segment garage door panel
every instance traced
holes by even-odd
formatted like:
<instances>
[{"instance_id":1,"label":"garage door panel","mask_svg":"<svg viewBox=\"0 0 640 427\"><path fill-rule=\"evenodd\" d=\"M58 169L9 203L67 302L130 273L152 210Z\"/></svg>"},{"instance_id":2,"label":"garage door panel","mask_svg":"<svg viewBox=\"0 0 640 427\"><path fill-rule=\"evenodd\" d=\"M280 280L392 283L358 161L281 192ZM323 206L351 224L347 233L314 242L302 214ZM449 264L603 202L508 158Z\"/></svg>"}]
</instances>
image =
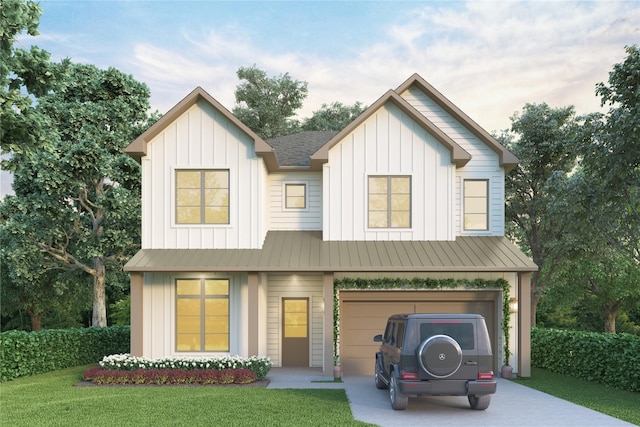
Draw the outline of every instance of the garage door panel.
<instances>
[{"instance_id":1,"label":"garage door panel","mask_svg":"<svg viewBox=\"0 0 640 427\"><path fill-rule=\"evenodd\" d=\"M343 372L347 375L373 375L375 354L379 348L379 344L373 342L373 336L383 333L387 319L391 314L420 312L435 313L476 313L485 316L494 352L494 364L497 364L496 339L497 328L496 324L497 308L496 302L500 295L497 291L442 292L434 291L397 292L391 291L370 291L368 292L340 293L340 355Z\"/></svg>"}]
</instances>

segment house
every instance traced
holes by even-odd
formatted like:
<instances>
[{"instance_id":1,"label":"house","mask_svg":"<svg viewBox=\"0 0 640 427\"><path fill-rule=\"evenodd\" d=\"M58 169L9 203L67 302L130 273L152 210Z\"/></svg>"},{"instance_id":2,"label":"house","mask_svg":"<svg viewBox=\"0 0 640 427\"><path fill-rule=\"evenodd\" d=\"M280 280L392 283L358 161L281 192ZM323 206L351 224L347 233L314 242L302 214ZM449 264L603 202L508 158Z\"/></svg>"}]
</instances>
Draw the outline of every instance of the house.
<instances>
[{"instance_id":1,"label":"house","mask_svg":"<svg viewBox=\"0 0 640 427\"><path fill-rule=\"evenodd\" d=\"M340 132L308 132L264 141L199 86L125 149L142 165L142 249L124 266L131 276L131 353L152 358L182 355L268 355L275 366L321 367L328 376L334 363L334 315L339 318L337 351L345 374L372 374L376 347L372 336L382 332L388 315L399 312L478 312L486 317L493 345L496 371L502 363L505 343L502 327L504 300L515 305L509 318L511 365L520 376L530 376L530 275L538 267L504 236L504 176L519 160L418 74L378 98L362 115ZM432 288L380 286L382 277L393 281L430 280L440 284ZM507 287L450 287L439 285L474 279L507 283ZM345 285L355 279L379 285L360 289Z\"/></svg>"}]
</instances>

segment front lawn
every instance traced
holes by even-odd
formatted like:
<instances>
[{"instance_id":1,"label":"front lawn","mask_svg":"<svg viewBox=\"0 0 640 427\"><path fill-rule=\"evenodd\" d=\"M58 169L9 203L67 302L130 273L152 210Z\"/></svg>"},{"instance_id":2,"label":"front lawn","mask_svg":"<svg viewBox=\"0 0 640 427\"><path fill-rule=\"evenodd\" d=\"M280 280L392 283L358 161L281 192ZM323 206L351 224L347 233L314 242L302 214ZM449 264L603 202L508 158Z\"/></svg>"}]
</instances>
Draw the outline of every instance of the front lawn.
<instances>
[{"instance_id":1,"label":"front lawn","mask_svg":"<svg viewBox=\"0 0 640 427\"><path fill-rule=\"evenodd\" d=\"M568 376L557 374L541 368L532 368L531 378L521 379L513 379L518 383L577 404L603 413L640 426L640 393L617 389L596 383Z\"/></svg>"},{"instance_id":2,"label":"front lawn","mask_svg":"<svg viewBox=\"0 0 640 427\"><path fill-rule=\"evenodd\" d=\"M152 425L157 426L167 425L284 426L322 426L329 425L352 426L365 426L369 425L353 419L345 391L341 389L269 389L247 386L174 386L74 387L80 380L88 365L34 376L22 378L0 384L0 402L2 425L21 426L51 426L55 425L74 426Z\"/></svg>"}]
</instances>

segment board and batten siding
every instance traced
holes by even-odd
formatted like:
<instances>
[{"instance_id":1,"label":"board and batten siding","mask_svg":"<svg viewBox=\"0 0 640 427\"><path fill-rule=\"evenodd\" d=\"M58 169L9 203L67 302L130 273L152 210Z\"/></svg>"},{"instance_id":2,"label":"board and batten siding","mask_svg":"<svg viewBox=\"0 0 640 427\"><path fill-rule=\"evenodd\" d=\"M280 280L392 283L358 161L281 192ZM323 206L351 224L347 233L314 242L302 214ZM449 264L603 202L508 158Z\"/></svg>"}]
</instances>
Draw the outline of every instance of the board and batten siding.
<instances>
[{"instance_id":1,"label":"board and batten siding","mask_svg":"<svg viewBox=\"0 0 640 427\"><path fill-rule=\"evenodd\" d=\"M455 166L450 162L451 152L392 103L387 103L330 150L328 163L323 166L323 239L331 240L453 240L455 236L455 220L453 215L455 190ZM411 177L411 229L381 229L367 228L367 177L373 175L405 175Z\"/></svg>"},{"instance_id":2,"label":"board and batten siding","mask_svg":"<svg viewBox=\"0 0 640 427\"><path fill-rule=\"evenodd\" d=\"M472 158L465 166L456 170L455 221L455 235L504 235L504 169L500 167L498 154L481 141L453 117L445 111L428 96L423 92L414 86L400 95L464 149L471 154ZM485 231L463 231L463 183L464 179L489 179L489 229Z\"/></svg>"},{"instance_id":3,"label":"board and batten siding","mask_svg":"<svg viewBox=\"0 0 640 427\"><path fill-rule=\"evenodd\" d=\"M292 297L309 298L310 320L310 367L323 367L324 346L323 341L323 320L324 312L323 279L322 274L304 274L270 273L268 277L267 294L267 355L275 367L282 366L281 350L282 346L282 298Z\"/></svg>"},{"instance_id":4,"label":"board and batten siding","mask_svg":"<svg viewBox=\"0 0 640 427\"><path fill-rule=\"evenodd\" d=\"M275 173L268 176L269 218L268 230L309 230L316 231L322 229L322 177L320 172L291 172L289 173ZM286 209L284 200L286 184L305 184L307 193L306 198L307 207L303 209Z\"/></svg>"},{"instance_id":5,"label":"board and batten siding","mask_svg":"<svg viewBox=\"0 0 640 427\"><path fill-rule=\"evenodd\" d=\"M264 194L259 190L265 186L266 174L262 159L256 156L252 140L222 114L206 102L200 101L194 105L149 142L147 156L142 159L142 248L193 249L227 248L260 248L266 233L265 224ZM175 225L175 169L228 169L230 174L230 225Z\"/></svg>"}]
</instances>

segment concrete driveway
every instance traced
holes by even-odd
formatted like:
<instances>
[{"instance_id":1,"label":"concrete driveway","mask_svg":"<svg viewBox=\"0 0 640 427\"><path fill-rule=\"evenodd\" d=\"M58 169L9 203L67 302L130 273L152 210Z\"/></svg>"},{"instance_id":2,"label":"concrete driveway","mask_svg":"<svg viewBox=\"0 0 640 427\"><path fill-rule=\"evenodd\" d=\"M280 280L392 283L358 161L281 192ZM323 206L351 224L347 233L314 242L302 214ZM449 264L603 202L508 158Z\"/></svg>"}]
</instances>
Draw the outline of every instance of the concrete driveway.
<instances>
[{"instance_id":1,"label":"concrete driveway","mask_svg":"<svg viewBox=\"0 0 640 427\"><path fill-rule=\"evenodd\" d=\"M416 426L477 426L500 427L526 426L563 427L575 426L586 427L632 426L634 425L529 388L507 380L498 379L498 391L492 398L491 406L486 411L475 411L470 409L466 397L428 397L410 398L408 408L403 411L396 411L390 408L388 390L379 390L375 388L372 376L345 376L342 383L327 382L327 377L323 377L320 370L312 369L299 369L273 368L268 375L270 382L268 388L345 388L350 404L351 410L355 419L383 427Z\"/></svg>"}]
</instances>

